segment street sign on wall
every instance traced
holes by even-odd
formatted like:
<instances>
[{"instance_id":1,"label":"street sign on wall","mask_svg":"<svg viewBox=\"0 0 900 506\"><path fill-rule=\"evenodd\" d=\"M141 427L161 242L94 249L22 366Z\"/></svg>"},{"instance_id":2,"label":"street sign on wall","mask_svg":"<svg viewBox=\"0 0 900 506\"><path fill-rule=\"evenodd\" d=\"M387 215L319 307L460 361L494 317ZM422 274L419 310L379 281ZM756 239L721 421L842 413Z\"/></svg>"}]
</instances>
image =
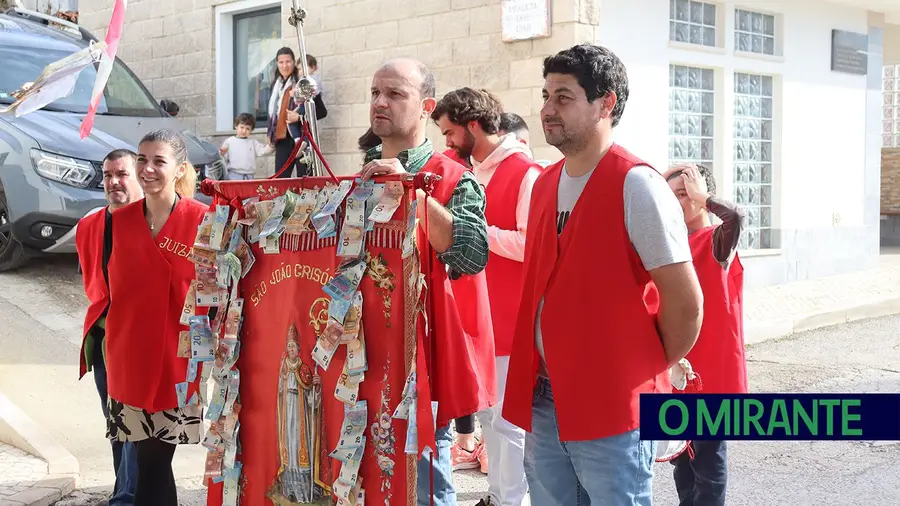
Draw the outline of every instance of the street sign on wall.
<instances>
[{"instance_id":1,"label":"street sign on wall","mask_svg":"<svg viewBox=\"0 0 900 506\"><path fill-rule=\"evenodd\" d=\"M839 30L834 29L832 33L831 68L832 71L861 75L866 75L867 71L868 36L863 34Z\"/></svg>"},{"instance_id":2,"label":"street sign on wall","mask_svg":"<svg viewBox=\"0 0 900 506\"><path fill-rule=\"evenodd\" d=\"M503 0L501 5L502 11L501 23L502 27L502 41L511 42L539 38L549 37L551 33L550 0Z\"/></svg>"}]
</instances>

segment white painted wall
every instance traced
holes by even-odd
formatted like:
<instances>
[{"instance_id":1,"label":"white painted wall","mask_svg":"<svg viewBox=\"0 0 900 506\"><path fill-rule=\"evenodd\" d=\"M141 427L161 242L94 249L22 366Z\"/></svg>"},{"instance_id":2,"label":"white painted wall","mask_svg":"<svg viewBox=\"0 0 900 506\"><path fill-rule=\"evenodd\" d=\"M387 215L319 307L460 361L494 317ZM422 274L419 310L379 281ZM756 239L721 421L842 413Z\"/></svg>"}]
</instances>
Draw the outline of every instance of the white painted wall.
<instances>
[{"instance_id":1,"label":"white painted wall","mask_svg":"<svg viewBox=\"0 0 900 506\"><path fill-rule=\"evenodd\" d=\"M863 227L866 115L866 77L830 71L831 29L839 29L861 33L868 32L867 11L817 2L765 2L764 8L751 4L749 8L782 16L777 29L781 37L780 56L736 56L733 52L734 8L742 4L717 1L720 21L718 36L724 38L724 48L710 48L672 43L668 40L669 0L604 0L596 41L616 52L628 68L631 92L617 135L618 142L661 169L667 165L668 113L668 63L679 63L716 69L716 178L722 194L731 197L733 98L733 72L738 71L775 75L774 227L789 230L834 229L834 213L840 213L840 227ZM766 284L804 275L776 274ZM826 248L844 248L844 244L822 244Z\"/></svg>"}]
</instances>

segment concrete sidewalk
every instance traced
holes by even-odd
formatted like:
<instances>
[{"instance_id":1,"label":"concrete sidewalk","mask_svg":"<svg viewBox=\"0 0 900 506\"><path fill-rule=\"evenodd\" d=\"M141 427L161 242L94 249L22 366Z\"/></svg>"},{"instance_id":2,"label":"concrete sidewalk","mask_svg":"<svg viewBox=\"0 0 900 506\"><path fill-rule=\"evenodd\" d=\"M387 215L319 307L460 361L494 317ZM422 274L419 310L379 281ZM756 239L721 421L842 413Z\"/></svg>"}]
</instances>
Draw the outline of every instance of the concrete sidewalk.
<instances>
[{"instance_id":1,"label":"concrete sidewalk","mask_svg":"<svg viewBox=\"0 0 900 506\"><path fill-rule=\"evenodd\" d=\"M77 460L64 448L57 443L26 415L22 412L0 393L0 506L49 506L71 493L79 484L79 473Z\"/></svg>"},{"instance_id":2,"label":"concrete sidewalk","mask_svg":"<svg viewBox=\"0 0 900 506\"><path fill-rule=\"evenodd\" d=\"M856 320L900 313L900 249L883 249L876 268L822 278L749 290L745 290L744 306L745 326L745 343L750 345L777 338L788 336L794 333Z\"/></svg>"}]
</instances>

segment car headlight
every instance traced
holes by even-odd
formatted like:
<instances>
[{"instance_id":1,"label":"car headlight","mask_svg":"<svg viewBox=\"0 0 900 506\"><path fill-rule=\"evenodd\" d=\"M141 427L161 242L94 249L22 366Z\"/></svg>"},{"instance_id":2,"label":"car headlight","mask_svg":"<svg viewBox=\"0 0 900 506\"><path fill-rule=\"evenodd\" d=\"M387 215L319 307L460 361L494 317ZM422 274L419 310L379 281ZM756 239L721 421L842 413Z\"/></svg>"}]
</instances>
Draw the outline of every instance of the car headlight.
<instances>
[{"instance_id":1,"label":"car headlight","mask_svg":"<svg viewBox=\"0 0 900 506\"><path fill-rule=\"evenodd\" d=\"M64 156L52 154L32 149L31 154L36 172L42 177L75 187L82 188L89 186L96 174L92 165L88 162Z\"/></svg>"}]
</instances>

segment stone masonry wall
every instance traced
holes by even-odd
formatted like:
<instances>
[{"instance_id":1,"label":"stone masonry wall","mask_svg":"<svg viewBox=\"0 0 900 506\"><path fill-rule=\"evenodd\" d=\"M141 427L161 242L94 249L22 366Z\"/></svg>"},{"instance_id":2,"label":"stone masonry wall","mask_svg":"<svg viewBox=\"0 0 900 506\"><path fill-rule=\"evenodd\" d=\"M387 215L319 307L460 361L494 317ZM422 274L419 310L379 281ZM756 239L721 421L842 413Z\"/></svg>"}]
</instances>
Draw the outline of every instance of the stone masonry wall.
<instances>
[{"instance_id":1,"label":"stone masonry wall","mask_svg":"<svg viewBox=\"0 0 900 506\"><path fill-rule=\"evenodd\" d=\"M213 42L214 34L212 0L129 0L126 11L126 24L117 54L142 81L157 100L172 99L180 106L179 118L187 128L209 138L215 133L214 110L215 76ZM105 36L114 0L80 0L80 24L102 40Z\"/></svg>"},{"instance_id":2,"label":"stone masonry wall","mask_svg":"<svg viewBox=\"0 0 900 506\"><path fill-rule=\"evenodd\" d=\"M900 148L882 148L881 179L881 215L900 215Z\"/></svg>"},{"instance_id":3,"label":"stone masonry wall","mask_svg":"<svg viewBox=\"0 0 900 506\"><path fill-rule=\"evenodd\" d=\"M552 2L552 37L512 43L501 42L501 0L310 0L301 2L308 12L305 28L307 48L319 61L319 72L324 79L329 116L320 122L320 144L332 167L341 174L358 171L361 160L356 140L368 127L368 92L373 72L381 62L391 57L408 56L420 59L435 72L439 97L458 86L484 87L497 95L507 110L521 115L530 124L535 157L556 160L562 157L556 149L546 145L540 129L539 112L541 105L541 64L544 57L582 41L593 41L598 7L593 0L557 0ZM130 0L126 15L127 23L119 55L144 82L157 99L174 99L181 107L179 118L191 129L215 142L231 134L215 130L214 6L231 0ZM112 0L81 0L81 24L102 39L111 13ZM293 28L285 22L282 27L286 45L298 50ZM435 125L429 125L429 136L439 150L445 143ZM292 2L284 0L283 12L287 12ZM265 163L273 164L270 156Z\"/></svg>"}]
</instances>

